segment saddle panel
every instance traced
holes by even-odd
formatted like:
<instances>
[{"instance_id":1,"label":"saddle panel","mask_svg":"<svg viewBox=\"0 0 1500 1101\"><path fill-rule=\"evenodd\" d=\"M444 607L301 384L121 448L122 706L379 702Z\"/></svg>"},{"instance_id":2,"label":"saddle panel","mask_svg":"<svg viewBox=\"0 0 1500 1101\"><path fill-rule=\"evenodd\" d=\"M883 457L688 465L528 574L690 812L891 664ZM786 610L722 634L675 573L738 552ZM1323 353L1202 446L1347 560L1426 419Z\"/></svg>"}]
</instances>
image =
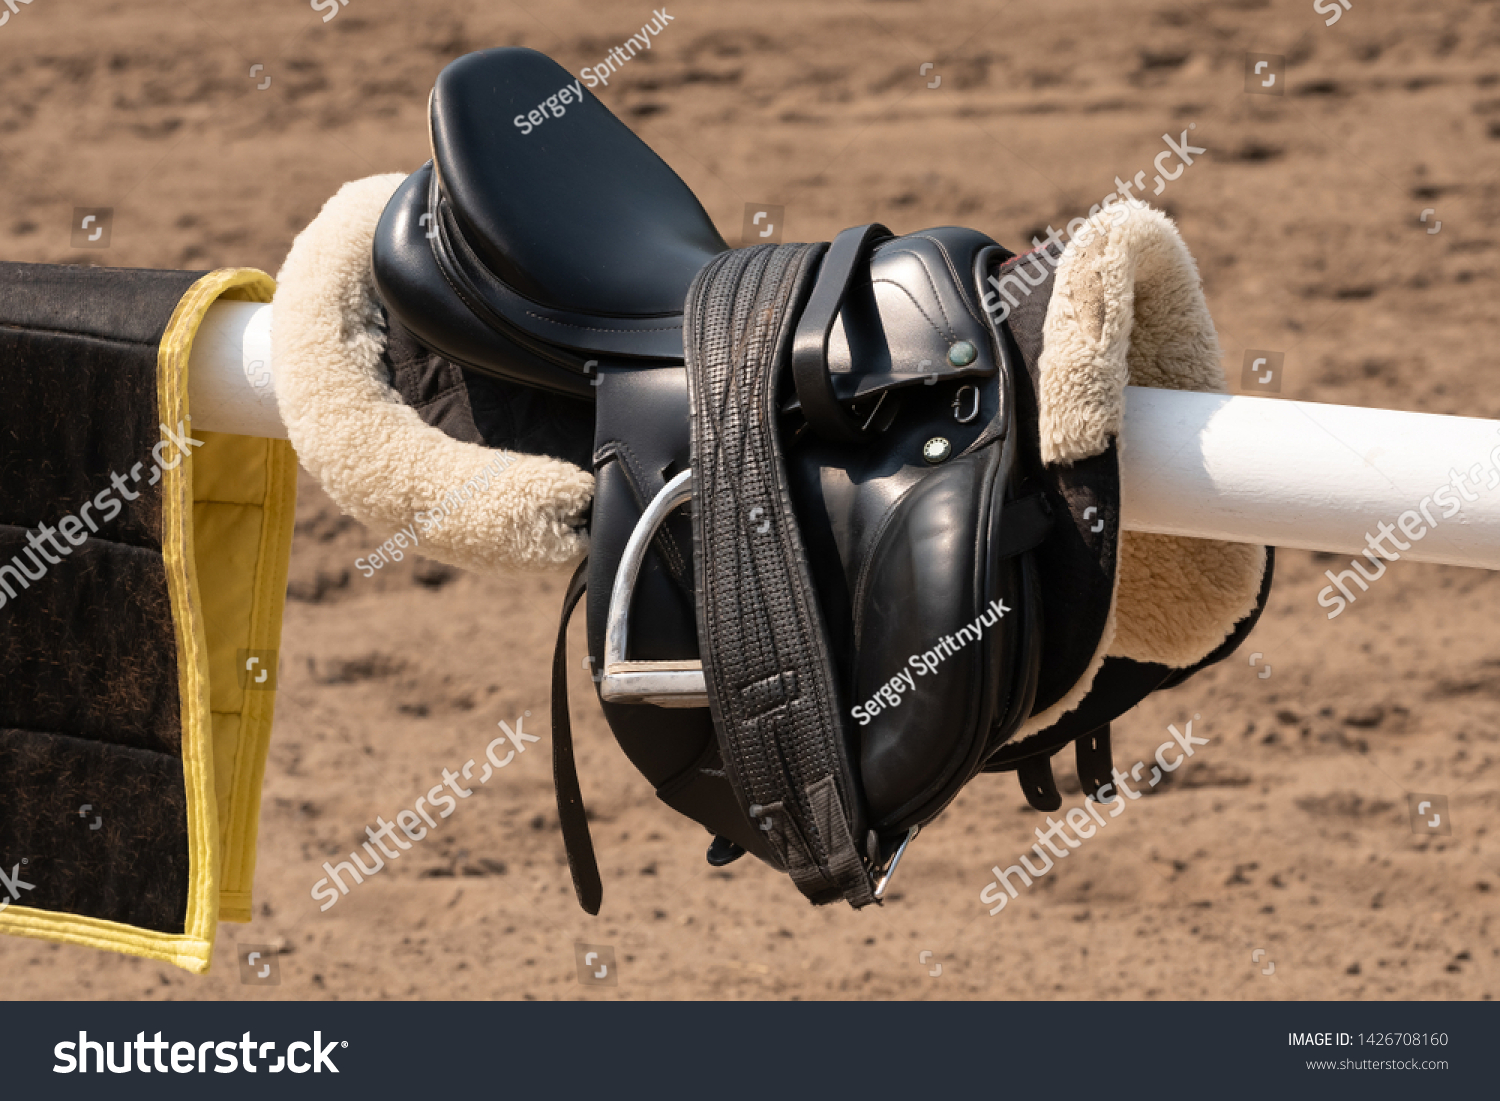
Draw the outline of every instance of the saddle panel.
<instances>
[{"instance_id":1,"label":"saddle panel","mask_svg":"<svg viewBox=\"0 0 1500 1101\"><path fill-rule=\"evenodd\" d=\"M1083 677L1103 638L1112 611L1119 538L1119 472L1117 448L1113 443L1097 456L1044 469L1039 453L1040 365L1045 321L1055 282L1055 263L1042 265L1047 276L996 325L997 337L1006 347L1016 368L1010 373L1017 397L1018 438L1024 443L1023 467L1027 485L1046 497L1050 512L1058 519L1034 558L1042 596L1039 611L1043 652L1034 713L1040 714L1058 702ZM1023 267L1024 256L1003 261L991 274L1003 277L1006 270Z\"/></svg>"}]
</instances>

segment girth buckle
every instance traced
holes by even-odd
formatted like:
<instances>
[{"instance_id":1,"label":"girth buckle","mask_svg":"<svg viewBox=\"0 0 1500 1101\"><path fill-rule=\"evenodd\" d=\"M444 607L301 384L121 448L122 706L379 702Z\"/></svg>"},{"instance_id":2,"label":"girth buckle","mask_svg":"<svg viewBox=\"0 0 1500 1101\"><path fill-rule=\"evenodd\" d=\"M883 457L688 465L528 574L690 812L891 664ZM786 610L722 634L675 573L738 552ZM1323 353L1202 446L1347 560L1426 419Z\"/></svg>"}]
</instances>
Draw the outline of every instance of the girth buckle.
<instances>
[{"instance_id":1,"label":"girth buckle","mask_svg":"<svg viewBox=\"0 0 1500 1101\"><path fill-rule=\"evenodd\" d=\"M876 900L882 900L884 894L888 887L907 848L917 835L921 827L915 826L908 830L906 837L899 844L883 871L876 869L879 873L876 879L873 894Z\"/></svg>"}]
</instances>

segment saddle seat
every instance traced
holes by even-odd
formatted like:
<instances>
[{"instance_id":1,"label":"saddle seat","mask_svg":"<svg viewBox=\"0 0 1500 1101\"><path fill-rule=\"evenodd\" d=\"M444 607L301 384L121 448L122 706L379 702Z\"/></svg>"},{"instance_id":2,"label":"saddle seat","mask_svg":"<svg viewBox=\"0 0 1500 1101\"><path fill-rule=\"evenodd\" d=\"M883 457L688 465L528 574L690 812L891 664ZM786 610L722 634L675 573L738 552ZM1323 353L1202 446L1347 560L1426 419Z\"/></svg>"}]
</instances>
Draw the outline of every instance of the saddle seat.
<instances>
[{"instance_id":1,"label":"saddle seat","mask_svg":"<svg viewBox=\"0 0 1500 1101\"><path fill-rule=\"evenodd\" d=\"M429 106L433 160L402 184L377 227L373 259L377 291L385 304L425 346L462 366L526 385L590 398L599 362L682 360L682 309L688 286L707 261L727 248L699 201L670 167L551 59L526 49L497 49L466 55L444 69L435 83ZM550 100L564 113L528 130L514 123ZM570 102L563 104L557 93L569 88Z\"/></svg>"}]
</instances>

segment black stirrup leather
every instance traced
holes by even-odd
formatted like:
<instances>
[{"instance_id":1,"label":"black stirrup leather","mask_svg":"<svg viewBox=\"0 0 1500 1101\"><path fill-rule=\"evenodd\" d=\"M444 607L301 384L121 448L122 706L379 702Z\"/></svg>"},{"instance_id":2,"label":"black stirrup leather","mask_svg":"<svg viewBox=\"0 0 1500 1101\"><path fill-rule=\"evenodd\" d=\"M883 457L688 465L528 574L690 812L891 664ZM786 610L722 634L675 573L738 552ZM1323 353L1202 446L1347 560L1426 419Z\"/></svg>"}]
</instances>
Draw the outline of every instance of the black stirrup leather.
<instances>
[{"instance_id":1,"label":"black stirrup leather","mask_svg":"<svg viewBox=\"0 0 1500 1101\"><path fill-rule=\"evenodd\" d=\"M554 758L564 835L580 903L595 914L603 897L573 759L567 704L566 617L586 589L589 658L604 713L624 753L666 803L713 834L708 863L719 867L748 852L788 876L811 902L878 903L908 843L981 771L1015 769L1033 806L1059 805L1049 758L1071 741L1088 792L1110 782L1109 723L1147 694L1223 657L1248 633L1265 601L1269 567L1254 612L1224 626L1223 645L1187 669L1104 656L1119 558L1119 471L1115 446L1072 465L1044 465L1038 452L1039 350L1050 281L1003 321L982 294L1016 257L980 232L949 226L898 235L875 223L844 231L833 242L728 248L685 183L578 82L544 55L514 47L467 55L441 72L430 102L433 159L398 188L377 228L373 268L383 306L420 344L470 371L595 403L590 557L570 586L554 669ZM1035 718L1067 704L1058 720L1038 726ZM548 101L542 125L519 125Z\"/></svg>"}]
</instances>

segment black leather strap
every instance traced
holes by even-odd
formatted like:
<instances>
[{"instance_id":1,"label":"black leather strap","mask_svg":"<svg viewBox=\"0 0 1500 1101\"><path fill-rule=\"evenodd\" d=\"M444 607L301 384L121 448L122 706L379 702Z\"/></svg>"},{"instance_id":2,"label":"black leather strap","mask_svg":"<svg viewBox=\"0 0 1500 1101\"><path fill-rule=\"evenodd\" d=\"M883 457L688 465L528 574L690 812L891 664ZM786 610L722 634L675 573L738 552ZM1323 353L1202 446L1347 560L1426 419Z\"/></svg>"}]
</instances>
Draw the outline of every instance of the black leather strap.
<instances>
[{"instance_id":1,"label":"black leather strap","mask_svg":"<svg viewBox=\"0 0 1500 1101\"><path fill-rule=\"evenodd\" d=\"M1111 727L1108 723L1075 740L1075 756L1078 776L1085 795L1097 798L1101 787L1113 783L1113 764L1111 742Z\"/></svg>"},{"instance_id":2,"label":"black leather strap","mask_svg":"<svg viewBox=\"0 0 1500 1101\"><path fill-rule=\"evenodd\" d=\"M567 630L573 611L586 589L588 561L584 559L571 579L564 599L558 636L554 654L552 689L552 727L554 779L560 822L572 879L580 905L589 915L598 915L602 901L602 885L584 808L573 749L568 699L567 656Z\"/></svg>"},{"instance_id":3,"label":"black leather strap","mask_svg":"<svg viewBox=\"0 0 1500 1101\"><path fill-rule=\"evenodd\" d=\"M878 222L841 231L827 249L814 288L795 330L792 353L793 379L803 414L813 430L826 439L856 443L868 435L863 424L838 402L828 372L828 344L833 326L856 274L865 269L871 244L876 240L891 237L890 231Z\"/></svg>"},{"instance_id":4,"label":"black leather strap","mask_svg":"<svg viewBox=\"0 0 1500 1101\"><path fill-rule=\"evenodd\" d=\"M1034 809L1045 812L1051 812L1061 808L1062 799L1056 785L1051 763L1051 754L1025 759L1016 769L1019 782L1027 801Z\"/></svg>"}]
</instances>

